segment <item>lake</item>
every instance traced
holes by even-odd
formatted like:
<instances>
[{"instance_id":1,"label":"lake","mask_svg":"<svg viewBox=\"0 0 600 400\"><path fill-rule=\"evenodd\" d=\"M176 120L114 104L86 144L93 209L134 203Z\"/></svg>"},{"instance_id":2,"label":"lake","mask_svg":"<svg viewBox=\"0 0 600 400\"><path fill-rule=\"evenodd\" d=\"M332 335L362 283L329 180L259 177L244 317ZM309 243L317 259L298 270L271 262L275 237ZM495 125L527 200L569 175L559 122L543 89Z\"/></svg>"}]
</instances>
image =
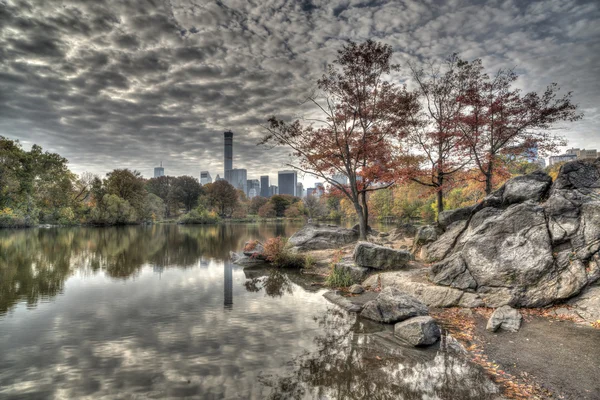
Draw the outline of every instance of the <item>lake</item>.
<instances>
[{"instance_id":1,"label":"lake","mask_svg":"<svg viewBox=\"0 0 600 400\"><path fill-rule=\"evenodd\" d=\"M422 351L390 342L391 328L360 319L330 304L322 295L326 289L308 284L311 280L295 272L270 269L245 270L228 262L229 250L239 251L246 240L290 235L302 226L294 223L260 223L205 226L160 225L101 228L82 227L15 230L0 230L0 399L66 399L83 398L126 399L169 398L230 399L497 399L497 388L479 368L464 360L448 336L439 345Z\"/></svg>"}]
</instances>

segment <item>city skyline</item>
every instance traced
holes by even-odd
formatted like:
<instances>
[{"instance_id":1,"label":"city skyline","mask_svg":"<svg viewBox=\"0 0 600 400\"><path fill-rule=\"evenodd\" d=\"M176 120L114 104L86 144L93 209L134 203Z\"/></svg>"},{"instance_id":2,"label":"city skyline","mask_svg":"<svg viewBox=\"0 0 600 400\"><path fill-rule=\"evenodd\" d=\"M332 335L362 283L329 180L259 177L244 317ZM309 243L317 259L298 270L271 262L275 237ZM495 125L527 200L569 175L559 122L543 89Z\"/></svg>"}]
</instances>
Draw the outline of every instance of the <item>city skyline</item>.
<instances>
[{"instance_id":1,"label":"city skyline","mask_svg":"<svg viewBox=\"0 0 600 400\"><path fill-rule=\"evenodd\" d=\"M253 6L243 2L155 2L140 0L129 4L115 0L39 2L7 0L0 18L1 67L0 90L7 95L0 99L0 135L20 140L26 150L34 143L67 158L74 173L90 172L103 176L115 167L139 170L147 179L153 176L153 169L163 159L166 175L199 177L201 169L223 176L222 133L230 129L235 132L239 161L253 179L268 174L274 181L278 170L286 170L287 149L267 149L256 145L265 132L261 127L272 114L285 118L309 115L314 109L300 105L346 40L376 39L394 47L393 62L401 64L401 70L391 78L412 88L414 84L408 77L406 63L442 59L456 52L468 61L481 56L488 72L515 67L521 77L517 83L522 90L542 92L550 82L557 81L564 91L573 91L573 101L578 104L585 117L558 132L569 139L568 147L600 149L600 133L598 129L600 89L596 66L600 64L600 5L594 1L492 1L484 3L464 0L432 5L417 1L317 2L279 2L267 0ZM303 177L304 187L311 187L318 178Z\"/></svg>"}]
</instances>

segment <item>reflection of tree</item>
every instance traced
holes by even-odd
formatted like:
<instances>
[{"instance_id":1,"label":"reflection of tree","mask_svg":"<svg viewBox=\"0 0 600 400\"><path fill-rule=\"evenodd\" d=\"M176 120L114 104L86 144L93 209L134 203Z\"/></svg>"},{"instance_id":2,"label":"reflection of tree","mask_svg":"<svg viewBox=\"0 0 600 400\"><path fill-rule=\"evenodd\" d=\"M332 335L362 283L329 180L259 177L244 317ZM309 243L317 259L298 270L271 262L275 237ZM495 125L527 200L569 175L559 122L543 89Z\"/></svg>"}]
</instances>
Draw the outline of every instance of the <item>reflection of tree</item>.
<instances>
[{"instance_id":1,"label":"reflection of tree","mask_svg":"<svg viewBox=\"0 0 600 400\"><path fill-rule=\"evenodd\" d=\"M286 274L277 269L271 268L268 272L266 276L254 277L247 280L244 284L247 291L252 292L258 292L264 289L266 294L271 297L281 297L285 294L292 294L293 290L292 283Z\"/></svg>"},{"instance_id":2,"label":"reflection of tree","mask_svg":"<svg viewBox=\"0 0 600 400\"><path fill-rule=\"evenodd\" d=\"M16 230L0 230L0 313L6 312L19 301L24 300L32 307L40 298L55 296L63 290L65 280L77 270L90 273L101 271L114 278L128 278L138 273L144 265L151 265L159 270L171 267L194 267L201 258L227 260L230 250L238 251L246 240L253 239L265 240L283 230L288 235L294 232L299 226L279 224L258 224L229 224L206 226L155 225L94 228L89 227ZM278 290L269 288L272 294Z\"/></svg>"},{"instance_id":3,"label":"reflection of tree","mask_svg":"<svg viewBox=\"0 0 600 400\"><path fill-rule=\"evenodd\" d=\"M260 376L260 383L271 388L270 399L332 398L339 399L362 399L366 398L387 399L482 399L495 398L496 388L480 369L472 366L457 355L449 351L421 350L400 346L381 333L371 334L361 320L338 309L331 309L328 313L315 318L325 333L315 338L316 351L304 354L293 360L290 372L280 376Z\"/></svg>"}]
</instances>

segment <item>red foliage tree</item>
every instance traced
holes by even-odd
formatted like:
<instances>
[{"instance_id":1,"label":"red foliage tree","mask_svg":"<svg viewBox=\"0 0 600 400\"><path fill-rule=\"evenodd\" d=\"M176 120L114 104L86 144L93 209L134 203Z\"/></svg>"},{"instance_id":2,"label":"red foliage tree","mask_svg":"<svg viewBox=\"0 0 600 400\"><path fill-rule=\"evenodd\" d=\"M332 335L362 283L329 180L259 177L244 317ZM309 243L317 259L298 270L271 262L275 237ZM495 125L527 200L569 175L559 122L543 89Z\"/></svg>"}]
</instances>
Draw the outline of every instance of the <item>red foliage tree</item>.
<instances>
[{"instance_id":1,"label":"red foliage tree","mask_svg":"<svg viewBox=\"0 0 600 400\"><path fill-rule=\"evenodd\" d=\"M444 209L444 192L452 186L454 175L462 170L470 161L469 153L457 124L462 111L465 106L459 100L464 94L466 87L463 77L463 68L467 65L454 54L442 66L431 63L426 70L409 64L411 71L411 75L417 86L416 92L423 106L420 113L414 116L415 122L407 138L411 150L415 150L418 156L406 159L411 162L403 172L405 176L418 183L429 187L436 191L438 216Z\"/></svg>"},{"instance_id":2,"label":"red foliage tree","mask_svg":"<svg viewBox=\"0 0 600 400\"><path fill-rule=\"evenodd\" d=\"M571 102L571 92L558 96L559 87L555 82L546 88L543 94L532 92L524 94L512 86L519 76L511 69L499 70L492 78L484 72L480 59L463 66L463 80L468 89L458 98L463 106L458 126L462 136L471 153L475 163L481 174L481 180L485 182L485 190L488 195L493 189L494 176L498 169L502 168L502 157L509 158L537 151L543 154L566 144L563 138L550 134L549 130L557 123L563 121L574 121L583 117L577 113L577 105Z\"/></svg>"},{"instance_id":3,"label":"red foliage tree","mask_svg":"<svg viewBox=\"0 0 600 400\"><path fill-rule=\"evenodd\" d=\"M322 92L324 98L320 103L315 96L310 96L309 101L313 103L322 114L323 118L287 123L275 117L269 118L268 132L260 143L291 147L293 155L300 161L287 165L322 179L345 195L352 203L359 219L361 240L366 238L368 219L367 193L393 185L396 175L394 171L399 164L398 139L404 136L412 114L419 107L414 95L403 88L384 80L385 75L398 68L390 63L392 50L390 46L369 40L361 44L350 42L340 50L334 64L329 66L327 72L318 82L318 87ZM333 174L342 174L348 177L348 185L341 184L333 178Z\"/></svg>"}]
</instances>

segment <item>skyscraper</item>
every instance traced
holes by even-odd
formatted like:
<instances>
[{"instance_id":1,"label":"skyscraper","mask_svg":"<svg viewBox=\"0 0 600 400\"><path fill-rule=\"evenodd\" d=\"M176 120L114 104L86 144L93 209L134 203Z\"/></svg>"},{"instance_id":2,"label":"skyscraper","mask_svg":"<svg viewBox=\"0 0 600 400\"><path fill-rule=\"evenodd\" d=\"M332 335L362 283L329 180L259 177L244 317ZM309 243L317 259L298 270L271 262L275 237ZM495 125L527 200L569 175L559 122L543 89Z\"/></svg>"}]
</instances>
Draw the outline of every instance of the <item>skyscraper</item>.
<instances>
[{"instance_id":1,"label":"skyscraper","mask_svg":"<svg viewBox=\"0 0 600 400\"><path fill-rule=\"evenodd\" d=\"M304 191L303 184L302 182L298 182L296 186L296 196L302 198L304 195Z\"/></svg>"},{"instance_id":2,"label":"skyscraper","mask_svg":"<svg viewBox=\"0 0 600 400\"><path fill-rule=\"evenodd\" d=\"M205 185L209 183L212 183L212 178L209 172L210 171L201 171L200 176L200 183L203 185Z\"/></svg>"},{"instance_id":3,"label":"skyscraper","mask_svg":"<svg viewBox=\"0 0 600 400\"><path fill-rule=\"evenodd\" d=\"M297 171L293 170L288 170L284 171L278 171L278 178L279 194L286 194L296 196L297 176Z\"/></svg>"},{"instance_id":4,"label":"skyscraper","mask_svg":"<svg viewBox=\"0 0 600 400\"><path fill-rule=\"evenodd\" d=\"M247 180L247 194L248 198L252 198L257 196L260 194L260 190L261 186L260 185L260 181L257 179L251 179ZM252 196L251 192L253 192Z\"/></svg>"},{"instance_id":5,"label":"skyscraper","mask_svg":"<svg viewBox=\"0 0 600 400\"><path fill-rule=\"evenodd\" d=\"M225 172L225 180L237 189L243 190L243 192L247 194L247 169L231 169L226 171Z\"/></svg>"},{"instance_id":6,"label":"skyscraper","mask_svg":"<svg viewBox=\"0 0 600 400\"><path fill-rule=\"evenodd\" d=\"M271 185L269 188L269 197L271 197L275 195L279 194L278 186L274 185Z\"/></svg>"},{"instance_id":7,"label":"skyscraper","mask_svg":"<svg viewBox=\"0 0 600 400\"><path fill-rule=\"evenodd\" d=\"M334 174L332 177L333 180L338 183L343 185L347 185L348 183L348 178L345 174L341 173L337 173L339 174Z\"/></svg>"},{"instance_id":8,"label":"skyscraper","mask_svg":"<svg viewBox=\"0 0 600 400\"><path fill-rule=\"evenodd\" d=\"M233 169L233 132L227 130L224 134L224 171L226 176L227 171Z\"/></svg>"},{"instance_id":9,"label":"skyscraper","mask_svg":"<svg viewBox=\"0 0 600 400\"><path fill-rule=\"evenodd\" d=\"M260 192L260 196L265 197L265 198L270 197L269 188L269 177L268 175L266 176L261 176L260 179L260 188L261 188Z\"/></svg>"},{"instance_id":10,"label":"skyscraper","mask_svg":"<svg viewBox=\"0 0 600 400\"><path fill-rule=\"evenodd\" d=\"M159 177L164 176L164 169L162 166L162 161L160 164L160 167L155 167L154 170L154 176L155 178Z\"/></svg>"}]
</instances>

